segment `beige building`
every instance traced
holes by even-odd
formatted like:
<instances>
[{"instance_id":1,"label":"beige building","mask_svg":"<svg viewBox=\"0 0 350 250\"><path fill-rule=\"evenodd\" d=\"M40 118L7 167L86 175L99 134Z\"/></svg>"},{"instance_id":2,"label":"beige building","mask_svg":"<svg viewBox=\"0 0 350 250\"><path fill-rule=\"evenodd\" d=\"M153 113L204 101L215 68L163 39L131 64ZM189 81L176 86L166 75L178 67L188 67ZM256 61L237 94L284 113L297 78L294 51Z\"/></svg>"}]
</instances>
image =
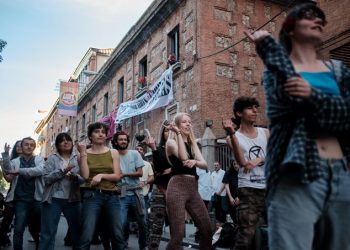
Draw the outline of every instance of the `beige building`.
<instances>
[{"instance_id":1,"label":"beige building","mask_svg":"<svg viewBox=\"0 0 350 250\"><path fill-rule=\"evenodd\" d=\"M59 100L57 99L51 108L46 117L42 120L40 122L34 131L38 134L38 141L37 145L39 149L40 153L43 157L47 157L55 149L54 145L55 139L57 134L61 132L71 132L73 117L67 117L59 115L57 111ZM80 96L90 87L90 83L92 79L93 79L112 53L113 49L103 49L89 48L77 67L74 71L69 78L69 82L78 82L79 86Z\"/></svg>"}]
</instances>

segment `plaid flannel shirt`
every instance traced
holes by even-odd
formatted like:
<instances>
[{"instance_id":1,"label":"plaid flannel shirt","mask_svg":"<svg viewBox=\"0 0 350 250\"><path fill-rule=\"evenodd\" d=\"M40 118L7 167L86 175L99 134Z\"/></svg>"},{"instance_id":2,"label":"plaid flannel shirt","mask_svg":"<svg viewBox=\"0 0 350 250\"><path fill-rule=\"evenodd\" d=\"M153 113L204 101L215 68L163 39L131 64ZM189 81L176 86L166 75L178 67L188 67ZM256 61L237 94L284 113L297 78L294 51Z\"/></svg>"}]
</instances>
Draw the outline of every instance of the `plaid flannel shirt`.
<instances>
[{"instance_id":1,"label":"plaid flannel shirt","mask_svg":"<svg viewBox=\"0 0 350 250\"><path fill-rule=\"evenodd\" d=\"M324 175L327 170L322 167L315 140L315 135L326 131L326 134L336 136L339 140L344 154L349 162L350 156L350 142L349 138L350 126L350 71L345 66L341 64L341 79L337 77L339 88L341 92L341 96L334 96L324 93L317 89L312 88L312 94L308 100L287 95L283 90L283 86L288 78L298 76L285 49L271 37L267 37L257 44L257 52L264 62L266 69L265 69L263 78L266 100L266 111L269 122L270 136L267 148L267 155L265 160L266 168L267 185L270 190L279 178L282 170L285 166L289 166L301 169L302 176L301 181L305 183L310 182Z\"/></svg>"}]
</instances>

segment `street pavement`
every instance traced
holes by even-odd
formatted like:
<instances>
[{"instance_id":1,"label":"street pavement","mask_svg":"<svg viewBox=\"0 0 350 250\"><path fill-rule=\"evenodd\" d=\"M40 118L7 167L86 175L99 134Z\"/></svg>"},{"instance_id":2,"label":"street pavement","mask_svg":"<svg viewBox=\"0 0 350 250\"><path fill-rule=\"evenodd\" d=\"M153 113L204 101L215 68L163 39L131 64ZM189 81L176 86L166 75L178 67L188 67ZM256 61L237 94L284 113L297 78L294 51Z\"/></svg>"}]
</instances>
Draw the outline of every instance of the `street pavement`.
<instances>
[{"instance_id":1,"label":"street pavement","mask_svg":"<svg viewBox=\"0 0 350 250\"><path fill-rule=\"evenodd\" d=\"M64 246L64 238L66 234L67 228L67 224L65 218L62 216L58 227L55 244L55 250L68 250L72 248ZM185 250L194 249L198 249L198 244L194 242L194 238L191 236L195 233L195 228L193 224L186 224L186 236L183 241L183 249ZM29 241L31 237L27 229L24 234L23 247L24 250L35 250L35 244ZM169 227L165 227L164 230L161 243L159 250L163 250L166 249L167 242L169 239L170 235L169 231ZM139 250L138 243L138 239L135 234L131 234L129 240L129 244L128 250ZM90 250L103 250L102 245L91 245ZM0 249L9 250L13 249L12 246L8 246ZM11 236L11 242L12 240L12 234Z\"/></svg>"}]
</instances>

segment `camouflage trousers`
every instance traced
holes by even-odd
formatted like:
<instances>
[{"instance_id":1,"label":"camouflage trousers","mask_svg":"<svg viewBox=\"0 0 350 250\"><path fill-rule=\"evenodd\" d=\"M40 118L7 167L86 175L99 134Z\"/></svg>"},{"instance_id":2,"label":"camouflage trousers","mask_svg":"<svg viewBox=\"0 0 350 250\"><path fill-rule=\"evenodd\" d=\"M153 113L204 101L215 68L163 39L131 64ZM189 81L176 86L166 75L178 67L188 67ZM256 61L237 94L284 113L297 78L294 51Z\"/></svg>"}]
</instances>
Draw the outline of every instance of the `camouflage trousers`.
<instances>
[{"instance_id":1,"label":"camouflage trousers","mask_svg":"<svg viewBox=\"0 0 350 250\"><path fill-rule=\"evenodd\" d=\"M240 203L237 208L238 237L235 246L235 250L247 250L254 249L254 238L256 227L260 224L264 224L264 221L266 221L266 216L265 193L265 189L261 189L251 188L245 187L247 188L238 188L238 196L240 200Z\"/></svg>"},{"instance_id":2,"label":"camouflage trousers","mask_svg":"<svg viewBox=\"0 0 350 250\"><path fill-rule=\"evenodd\" d=\"M151 250L158 250L162 235L163 231L163 226L165 222L166 214L166 207L165 194L161 191L155 186L153 188L150 206L151 211L149 217L149 237L148 242L149 240L148 249Z\"/></svg>"}]
</instances>

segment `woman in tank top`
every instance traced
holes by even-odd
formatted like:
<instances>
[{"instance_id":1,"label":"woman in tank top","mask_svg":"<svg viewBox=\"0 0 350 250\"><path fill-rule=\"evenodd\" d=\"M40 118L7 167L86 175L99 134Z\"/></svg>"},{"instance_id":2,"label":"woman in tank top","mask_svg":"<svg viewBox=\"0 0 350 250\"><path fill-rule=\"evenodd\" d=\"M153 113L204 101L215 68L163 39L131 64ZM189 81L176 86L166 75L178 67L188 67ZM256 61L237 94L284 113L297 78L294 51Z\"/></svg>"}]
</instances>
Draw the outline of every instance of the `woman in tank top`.
<instances>
[{"instance_id":1,"label":"woman in tank top","mask_svg":"<svg viewBox=\"0 0 350 250\"><path fill-rule=\"evenodd\" d=\"M167 246L167 250L177 250L182 249L181 244L182 244L183 234L185 227L185 210L189 213L199 230L200 239L199 244L199 249L211 249L211 237L212 235L209 216L205 205L198 192L198 177L196 173L196 167L207 169L207 164L202 155L197 145L192 129L190 116L185 113L180 113L175 116L174 122L167 127L171 131L166 146L166 151L167 157L172 166L172 176L169 182L166 193L166 202L170 225L171 238Z\"/></svg>"},{"instance_id":2,"label":"woman in tank top","mask_svg":"<svg viewBox=\"0 0 350 250\"><path fill-rule=\"evenodd\" d=\"M106 218L107 228L110 233L112 250L123 250L124 244L120 212L120 203L118 193L116 189L116 183L121 179L121 172L119 162L119 154L117 150L111 149L106 146L107 127L103 123L96 122L88 126L88 137L91 143L91 146L82 157L87 157L87 168L81 169L82 174L86 180L85 184L82 187L83 192L82 215L82 223L80 245L80 249L89 249L97 222L102 213Z\"/></svg>"},{"instance_id":3,"label":"woman in tank top","mask_svg":"<svg viewBox=\"0 0 350 250\"><path fill-rule=\"evenodd\" d=\"M309 3L294 7L287 16L280 31L280 44L275 41L267 31L258 31L247 36L256 43L259 56L263 59L266 69L264 76L264 82L266 98L267 114L270 120L270 130L271 134L268 145L266 161L269 194L268 201L269 249L349 249L350 239L346 233L350 226L350 175L347 166L350 155L349 135L350 129L350 105L349 101L350 93L350 70L338 61L325 62L318 59L317 51L321 42L326 23L325 13L314 4Z\"/></svg>"}]
</instances>

